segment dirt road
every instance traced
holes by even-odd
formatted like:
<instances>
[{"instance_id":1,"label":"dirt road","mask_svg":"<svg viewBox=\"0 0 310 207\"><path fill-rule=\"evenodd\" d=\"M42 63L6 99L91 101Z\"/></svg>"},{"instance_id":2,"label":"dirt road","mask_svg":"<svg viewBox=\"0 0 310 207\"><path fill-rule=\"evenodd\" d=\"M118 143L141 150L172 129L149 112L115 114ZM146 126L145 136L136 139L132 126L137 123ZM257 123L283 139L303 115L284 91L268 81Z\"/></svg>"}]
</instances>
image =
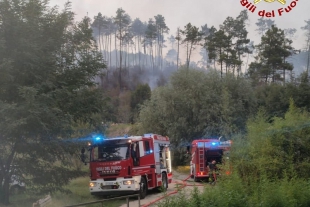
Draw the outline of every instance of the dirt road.
<instances>
[{"instance_id":1,"label":"dirt road","mask_svg":"<svg viewBox=\"0 0 310 207\"><path fill-rule=\"evenodd\" d=\"M187 176L189 175L179 173L175 171L173 173L173 183L169 184L168 188L165 194L157 190L153 190L149 191L145 199L140 200L140 206L143 207L155 207L158 202L163 200L165 195L168 195L173 196L177 194L177 190L179 187L179 189L184 186L184 183L186 186L186 194L190 194L190 192L194 189L194 185L197 186L200 191L202 191L204 187L203 187L201 183L197 183L193 181L194 180L190 178L185 182L182 181L189 177ZM131 198L129 202L129 206L132 207L139 207L139 203L138 199L134 198ZM127 204L124 204L119 207L127 207ZM163 198L160 200L158 199Z\"/></svg>"}]
</instances>

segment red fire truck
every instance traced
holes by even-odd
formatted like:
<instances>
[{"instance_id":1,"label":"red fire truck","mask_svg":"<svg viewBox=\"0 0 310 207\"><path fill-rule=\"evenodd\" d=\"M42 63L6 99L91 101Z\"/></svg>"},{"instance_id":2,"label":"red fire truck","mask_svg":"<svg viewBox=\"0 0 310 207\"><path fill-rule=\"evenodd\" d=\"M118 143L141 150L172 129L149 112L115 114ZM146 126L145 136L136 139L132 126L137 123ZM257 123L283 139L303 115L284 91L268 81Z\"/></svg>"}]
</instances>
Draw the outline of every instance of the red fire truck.
<instances>
[{"instance_id":1,"label":"red fire truck","mask_svg":"<svg viewBox=\"0 0 310 207\"><path fill-rule=\"evenodd\" d=\"M200 140L196 140L192 141L191 150L191 156L190 167L191 177L196 181L203 179L209 179L209 168L207 167L208 163L212 162L214 160L218 163L222 163L223 159L224 158L228 158L231 145L231 141L221 141L217 139L198 139ZM190 151L190 147L188 145L188 152Z\"/></svg>"},{"instance_id":2,"label":"red fire truck","mask_svg":"<svg viewBox=\"0 0 310 207\"><path fill-rule=\"evenodd\" d=\"M145 134L142 136L127 136L115 138L109 138L95 137L89 147L90 155L89 159L90 177L89 190L92 195L118 195L134 193L139 193L141 198L144 199L149 189L164 187L162 189L168 189L168 183L172 183L172 171L170 150L169 148L170 142L168 137L155 134ZM83 148L81 157L85 157Z\"/></svg>"}]
</instances>

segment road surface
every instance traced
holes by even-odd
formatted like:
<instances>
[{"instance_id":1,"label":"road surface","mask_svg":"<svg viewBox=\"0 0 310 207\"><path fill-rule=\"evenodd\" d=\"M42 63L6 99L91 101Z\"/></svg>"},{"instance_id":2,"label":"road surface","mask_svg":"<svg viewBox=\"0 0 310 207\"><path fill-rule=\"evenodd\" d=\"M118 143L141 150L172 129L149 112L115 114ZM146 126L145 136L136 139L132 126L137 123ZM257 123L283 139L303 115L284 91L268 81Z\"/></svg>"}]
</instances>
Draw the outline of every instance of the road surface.
<instances>
[{"instance_id":1,"label":"road surface","mask_svg":"<svg viewBox=\"0 0 310 207\"><path fill-rule=\"evenodd\" d=\"M173 180L171 184L169 184L168 188L166 192L167 193L160 192L156 189L149 191L146 197L146 198L140 200L140 206L143 207L155 207L159 202L165 200L164 196L170 195L171 196L177 195L177 189L183 187L185 183L186 185L186 194L190 194L194 188L194 185L198 187L199 191L201 191L202 192L204 187L203 187L202 183L192 181L194 180L190 178L187 181L183 182L189 175L179 173L175 171L173 173ZM129 206L132 207L139 207L139 202L137 198L131 198L129 201ZM124 204L119 207L127 207L127 204Z\"/></svg>"}]
</instances>

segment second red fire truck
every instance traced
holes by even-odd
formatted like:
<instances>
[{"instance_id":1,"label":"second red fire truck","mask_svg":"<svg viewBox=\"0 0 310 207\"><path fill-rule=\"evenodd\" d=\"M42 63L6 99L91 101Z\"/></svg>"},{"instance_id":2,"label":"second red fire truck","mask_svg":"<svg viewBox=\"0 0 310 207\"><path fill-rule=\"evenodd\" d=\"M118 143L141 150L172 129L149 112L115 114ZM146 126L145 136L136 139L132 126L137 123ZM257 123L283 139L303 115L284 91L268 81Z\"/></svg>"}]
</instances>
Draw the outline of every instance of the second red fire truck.
<instances>
[{"instance_id":1,"label":"second red fire truck","mask_svg":"<svg viewBox=\"0 0 310 207\"><path fill-rule=\"evenodd\" d=\"M170 150L169 148L170 142L168 137L155 134L145 134L142 136L127 136L115 138L110 138L94 137L89 147L90 157L89 156L90 177L89 190L92 195L117 195L135 193L139 193L142 200L146 195L148 190L156 188L168 188L168 183L172 183L172 171ZM82 150L82 157L85 158L85 150Z\"/></svg>"},{"instance_id":2,"label":"second red fire truck","mask_svg":"<svg viewBox=\"0 0 310 207\"><path fill-rule=\"evenodd\" d=\"M194 140L191 145L191 150L189 146L188 147L188 152L190 151L191 156L190 167L191 177L196 181L201 180L199 179L209 178L209 172L208 163L211 163L214 159L217 163L221 163L223 159L224 158L228 158L231 145L231 141L221 141L217 139L197 139L199 140Z\"/></svg>"}]
</instances>

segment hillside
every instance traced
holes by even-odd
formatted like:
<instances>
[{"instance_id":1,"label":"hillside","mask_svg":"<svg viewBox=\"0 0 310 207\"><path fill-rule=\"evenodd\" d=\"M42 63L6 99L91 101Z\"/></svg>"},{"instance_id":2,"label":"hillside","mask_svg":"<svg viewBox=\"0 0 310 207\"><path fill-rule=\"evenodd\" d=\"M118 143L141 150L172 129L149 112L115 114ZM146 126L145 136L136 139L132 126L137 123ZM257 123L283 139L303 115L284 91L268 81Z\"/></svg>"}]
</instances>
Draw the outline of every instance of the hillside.
<instances>
[{"instance_id":1,"label":"hillside","mask_svg":"<svg viewBox=\"0 0 310 207\"><path fill-rule=\"evenodd\" d=\"M115 124L111 124L108 129L107 134L108 137L113 137L122 136L126 134L128 134L132 127L131 124L128 124L119 123Z\"/></svg>"}]
</instances>

